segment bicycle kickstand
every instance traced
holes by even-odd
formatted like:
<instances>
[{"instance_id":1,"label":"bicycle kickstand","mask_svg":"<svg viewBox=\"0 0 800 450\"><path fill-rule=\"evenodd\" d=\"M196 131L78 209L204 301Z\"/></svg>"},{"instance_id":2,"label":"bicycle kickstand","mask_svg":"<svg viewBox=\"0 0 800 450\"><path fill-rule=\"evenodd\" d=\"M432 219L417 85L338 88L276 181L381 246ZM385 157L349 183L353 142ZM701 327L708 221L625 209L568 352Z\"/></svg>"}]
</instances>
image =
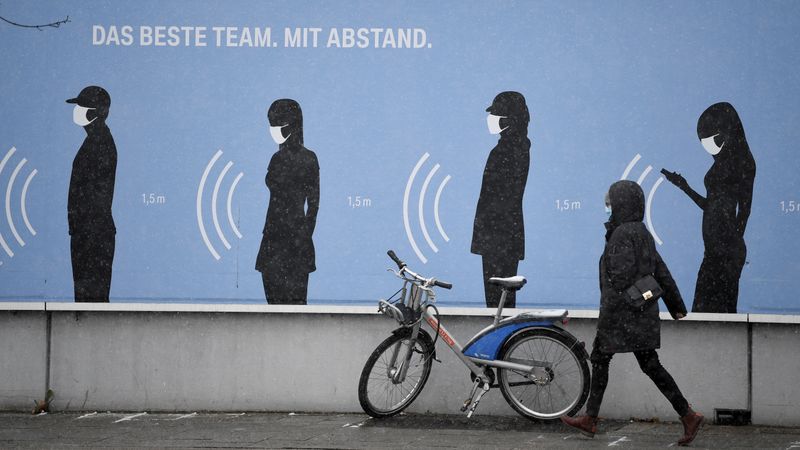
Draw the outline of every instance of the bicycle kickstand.
<instances>
[{"instance_id":1,"label":"bicycle kickstand","mask_svg":"<svg viewBox=\"0 0 800 450\"><path fill-rule=\"evenodd\" d=\"M463 412L467 411L467 418L470 418L476 409L483 396L490 390L490 384L476 377L469 397L465 400L461 410ZM480 391L477 390L481 387Z\"/></svg>"}]
</instances>

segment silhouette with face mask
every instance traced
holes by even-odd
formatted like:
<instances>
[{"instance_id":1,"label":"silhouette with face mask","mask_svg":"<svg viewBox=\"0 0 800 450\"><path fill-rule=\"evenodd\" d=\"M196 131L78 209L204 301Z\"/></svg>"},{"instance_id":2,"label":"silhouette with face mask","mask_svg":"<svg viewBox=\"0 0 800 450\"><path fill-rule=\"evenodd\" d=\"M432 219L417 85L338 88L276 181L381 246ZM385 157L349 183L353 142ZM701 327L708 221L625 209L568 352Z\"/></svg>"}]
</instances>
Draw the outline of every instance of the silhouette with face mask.
<instances>
[{"instance_id":1,"label":"silhouette with face mask","mask_svg":"<svg viewBox=\"0 0 800 450\"><path fill-rule=\"evenodd\" d=\"M476 210L471 248L471 253L482 255L486 307L497 307L501 294L500 287L487 283L490 277L505 277L517 275L518 262L524 258L524 228L522 202L529 169L531 143L527 136L527 129L530 117L523 95L517 92L502 92L496 96L488 111L487 122L490 134L500 134L499 142L490 152L484 170L480 194ZM515 308L515 292L509 292L504 307Z\"/></svg>"},{"instance_id":2,"label":"silhouette with face mask","mask_svg":"<svg viewBox=\"0 0 800 450\"><path fill-rule=\"evenodd\" d=\"M268 115L271 136L279 146L269 163L265 180L270 196L262 240L255 267L261 273L267 302L271 304L306 304L309 273L315 271L315 252L312 236L315 228L320 196L318 160L314 152L303 146L303 123L300 105L295 100L281 99L275 101L269 108Z\"/></svg>"},{"instance_id":3,"label":"silhouette with face mask","mask_svg":"<svg viewBox=\"0 0 800 450\"><path fill-rule=\"evenodd\" d=\"M116 230L112 212L117 156L115 142L105 121L109 114L110 96L102 87L90 86L83 89L76 98L68 99L67 103L75 104L73 111L73 121L84 129L87 135L73 161L67 206L75 301L80 302L108 302L115 249L115 238Z\"/></svg>"},{"instance_id":4,"label":"silhouette with face mask","mask_svg":"<svg viewBox=\"0 0 800 450\"><path fill-rule=\"evenodd\" d=\"M723 102L712 105L703 112L698 121L697 133L702 145L715 161L704 177L707 196L703 197L691 188L686 180L680 174L661 169L666 178L684 192L703 210L702 233L704 244L704 257L699 269L692 312L736 313L740 278L747 254L744 235L751 209L754 180L756 172L756 165L748 145L740 118L731 104Z\"/></svg>"}]
</instances>

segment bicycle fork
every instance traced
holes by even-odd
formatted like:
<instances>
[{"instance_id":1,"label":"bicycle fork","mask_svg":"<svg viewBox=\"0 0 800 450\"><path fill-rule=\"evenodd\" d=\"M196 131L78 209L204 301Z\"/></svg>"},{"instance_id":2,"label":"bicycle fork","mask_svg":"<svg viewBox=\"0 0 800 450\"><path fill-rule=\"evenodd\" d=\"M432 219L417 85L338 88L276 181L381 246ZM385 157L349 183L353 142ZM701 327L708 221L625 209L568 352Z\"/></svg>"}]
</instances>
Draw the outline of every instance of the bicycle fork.
<instances>
[{"instance_id":1,"label":"bicycle fork","mask_svg":"<svg viewBox=\"0 0 800 450\"><path fill-rule=\"evenodd\" d=\"M409 367L413 352L414 339L410 338L399 341L394 349L390 363L387 367L387 376L391 379L394 384L402 383L405 379Z\"/></svg>"}]
</instances>

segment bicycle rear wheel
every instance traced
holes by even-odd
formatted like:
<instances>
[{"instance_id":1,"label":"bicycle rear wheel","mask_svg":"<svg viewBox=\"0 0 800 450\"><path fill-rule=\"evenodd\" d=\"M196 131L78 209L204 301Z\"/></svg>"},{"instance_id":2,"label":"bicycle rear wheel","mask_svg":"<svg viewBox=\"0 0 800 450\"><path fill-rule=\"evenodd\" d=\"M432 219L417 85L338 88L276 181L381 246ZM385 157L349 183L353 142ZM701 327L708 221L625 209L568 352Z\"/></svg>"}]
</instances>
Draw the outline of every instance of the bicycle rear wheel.
<instances>
[{"instance_id":1,"label":"bicycle rear wheel","mask_svg":"<svg viewBox=\"0 0 800 450\"><path fill-rule=\"evenodd\" d=\"M553 420L563 415L573 415L582 407L588 397L590 376L589 369L584 353L577 348L581 344L570 335L566 335L550 329L539 328L521 332L507 342L501 352L499 359L535 367L531 374L509 369L498 369L498 374L500 389L507 402L521 415L530 419Z\"/></svg>"},{"instance_id":2,"label":"bicycle rear wheel","mask_svg":"<svg viewBox=\"0 0 800 450\"><path fill-rule=\"evenodd\" d=\"M410 341L410 329L395 333L378 345L366 362L359 381L358 394L360 404L363 410L372 417L379 418L388 417L399 413L411 404L417 397L423 388L429 376L431 370L434 348L432 340L429 334L423 330L419 330L418 336L411 355L405 379L400 384L393 381L392 376L401 369L405 362L401 351ZM395 359L394 365L391 359Z\"/></svg>"}]
</instances>

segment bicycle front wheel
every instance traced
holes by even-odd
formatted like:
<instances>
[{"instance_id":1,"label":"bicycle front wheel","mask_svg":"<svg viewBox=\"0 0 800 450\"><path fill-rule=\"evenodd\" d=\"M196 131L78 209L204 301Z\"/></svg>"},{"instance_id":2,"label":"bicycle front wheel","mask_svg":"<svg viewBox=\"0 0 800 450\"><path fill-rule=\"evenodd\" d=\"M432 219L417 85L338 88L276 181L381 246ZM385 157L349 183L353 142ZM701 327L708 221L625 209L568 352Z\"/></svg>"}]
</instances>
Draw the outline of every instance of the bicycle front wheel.
<instances>
[{"instance_id":1,"label":"bicycle front wheel","mask_svg":"<svg viewBox=\"0 0 800 450\"><path fill-rule=\"evenodd\" d=\"M406 360L403 355L410 344L410 330L394 334L378 345L365 364L360 378L358 392L359 401L363 410L372 417L379 418L392 416L407 408L418 396L426 383L431 370L434 348L430 335L423 330L419 330L418 336L412 349L405 378L400 382L394 380L395 374L402 370Z\"/></svg>"},{"instance_id":2,"label":"bicycle front wheel","mask_svg":"<svg viewBox=\"0 0 800 450\"><path fill-rule=\"evenodd\" d=\"M563 415L573 415L582 407L588 396L590 375L586 360L576 346L581 345L574 337L548 329L531 329L516 335L503 348L500 359L506 361L534 367L531 373L508 369L498 369L500 389L507 402L521 415L530 419L549 420L556 419Z\"/></svg>"}]
</instances>

